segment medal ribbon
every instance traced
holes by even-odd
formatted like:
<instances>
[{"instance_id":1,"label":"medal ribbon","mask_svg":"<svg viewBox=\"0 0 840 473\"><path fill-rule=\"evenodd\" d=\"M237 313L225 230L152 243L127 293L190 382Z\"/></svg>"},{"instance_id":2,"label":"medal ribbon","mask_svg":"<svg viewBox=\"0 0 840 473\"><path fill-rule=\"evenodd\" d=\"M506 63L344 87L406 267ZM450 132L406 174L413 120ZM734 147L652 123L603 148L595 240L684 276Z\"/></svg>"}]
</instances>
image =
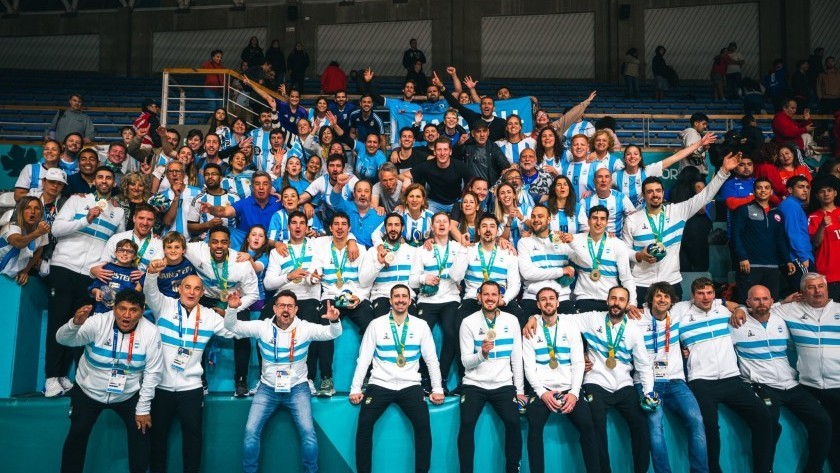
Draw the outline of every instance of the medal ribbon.
<instances>
[{"instance_id":1,"label":"medal ribbon","mask_svg":"<svg viewBox=\"0 0 840 473\"><path fill-rule=\"evenodd\" d=\"M492 322L485 316L484 315L484 319L487 326L489 330L494 330L495 325L496 321L496 319L498 318L494 317Z\"/></svg>"},{"instance_id":2,"label":"medal ribbon","mask_svg":"<svg viewBox=\"0 0 840 473\"><path fill-rule=\"evenodd\" d=\"M129 339L129 344L127 354L126 368L130 370L130 364L133 354L133 348L135 336L135 331L131 331ZM118 330L116 327L116 321L113 331L112 356L115 366L118 362L117 354L118 352L117 346Z\"/></svg>"},{"instance_id":3,"label":"medal ribbon","mask_svg":"<svg viewBox=\"0 0 840 473\"><path fill-rule=\"evenodd\" d=\"M551 360L556 360L556 349L557 331L558 323L555 323L554 330L554 337L552 341L548 328L544 322L542 326L547 345L549 352L549 356Z\"/></svg>"},{"instance_id":4,"label":"medal ribbon","mask_svg":"<svg viewBox=\"0 0 840 473\"><path fill-rule=\"evenodd\" d=\"M304 238L302 245L300 258L297 258L294 251L293 247L290 243L288 246L289 255L293 265L294 269L300 269L304 261L306 254L306 239Z\"/></svg>"},{"instance_id":5,"label":"medal ribbon","mask_svg":"<svg viewBox=\"0 0 840 473\"><path fill-rule=\"evenodd\" d=\"M440 277L446 267L448 262L449 252L449 242L447 241L445 252L443 259L441 259L437 245L434 245L433 249L435 258L438 266L438 276Z\"/></svg>"},{"instance_id":6,"label":"medal ribbon","mask_svg":"<svg viewBox=\"0 0 840 473\"><path fill-rule=\"evenodd\" d=\"M667 315L665 321L666 319L665 332L665 353L667 357L670 347L670 330L671 324L670 315ZM658 353L658 342L657 323L657 319L654 317L652 317L653 339L653 349L655 354Z\"/></svg>"},{"instance_id":7,"label":"medal ribbon","mask_svg":"<svg viewBox=\"0 0 840 473\"><path fill-rule=\"evenodd\" d=\"M291 333L289 352L289 363L291 364L294 360L295 336L296 332L296 328L294 328ZM276 365L278 362L278 358L277 335L277 328L275 324L272 328L273 328L273 337L274 357L274 361Z\"/></svg>"},{"instance_id":8,"label":"medal ribbon","mask_svg":"<svg viewBox=\"0 0 840 473\"><path fill-rule=\"evenodd\" d=\"M486 264L482 249L483 248L479 247L477 252L480 259L482 269L482 273L485 281L489 280L493 264L495 260L497 252L497 248L494 246L489 262L489 264Z\"/></svg>"},{"instance_id":9,"label":"medal ribbon","mask_svg":"<svg viewBox=\"0 0 840 473\"><path fill-rule=\"evenodd\" d=\"M195 350L197 342L199 330L200 316L200 305L196 305L196 315L194 331L193 338L193 348ZM179 334L179 338L182 343L182 347L185 347L185 343L183 340L184 330L183 332L182 319L183 318L182 311L182 306L179 301L178 306L178 320L179 324L178 328Z\"/></svg>"},{"instance_id":10,"label":"medal ribbon","mask_svg":"<svg viewBox=\"0 0 840 473\"><path fill-rule=\"evenodd\" d=\"M213 270L214 274L216 278L219 282L222 290L227 290L228 276L228 258L226 257L223 263L221 278L218 270L218 264L212 260L211 256L211 266Z\"/></svg>"},{"instance_id":11,"label":"medal ribbon","mask_svg":"<svg viewBox=\"0 0 840 473\"><path fill-rule=\"evenodd\" d=\"M139 250L135 259L135 264L139 265L140 261L141 261L144 254L148 247L149 243L151 239L151 234L145 238L142 245ZM134 233L132 233L132 241L136 243L134 237Z\"/></svg>"},{"instance_id":12,"label":"medal ribbon","mask_svg":"<svg viewBox=\"0 0 840 473\"><path fill-rule=\"evenodd\" d=\"M657 228L655 224L653 219L650 214L646 212L646 216L649 223L651 227L651 231L653 234L657 243L662 243L665 224L665 214L664 209L661 209L658 217L659 223L659 228Z\"/></svg>"},{"instance_id":13,"label":"medal ribbon","mask_svg":"<svg viewBox=\"0 0 840 473\"><path fill-rule=\"evenodd\" d=\"M626 325L626 318L622 320L620 327L616 335L615 341L613 343L612 330L612 325L608 314L605 318L605 323L607 336L608 356L610 358L615 358L616 348L620 343L623 337Z\"/></svg>"},{"instance_id":14,"label":"medal ribbon","mask_svg":"<svg viewBox=\"0 0 840 473\"><path fill-rule=\"evenodd\" d=\"M403 355L406 340L408 332L408 315L403 324L401 338L399 338L397 333L396 326L392 313L389 313L389 318L390 326L394 340L395 347L397 351L398 355Z\"/></svg>"},{"instance_id":15,"label":"medal ribbon","mask_svg":"<svg viewBox=\"0 0 840 473\"><path fill-rule=\"evenodd\" d=\"M587 235L587 239L588 249L592 262L592 267L593 271L598 269L600 264L601 258L603 254L605 241L606 239L605 235L602 235L599 244L597 255L595 253L593 246L593 242L591 236Z\"/></svg>"},{"instance_id":16,"label":"medal ribbon","mask_svg":"<svg viewBox=\"0 0 840 473\"><path fill-rule=\"evenodd\" d=\"M337 250L333 244L331 247L331 251L334 265L336 269L336 278L338 279L342 278L342 276L347 260L347 253L346 249L339 264L339 259L336 252Z\"/></svg>"}]
</instances>

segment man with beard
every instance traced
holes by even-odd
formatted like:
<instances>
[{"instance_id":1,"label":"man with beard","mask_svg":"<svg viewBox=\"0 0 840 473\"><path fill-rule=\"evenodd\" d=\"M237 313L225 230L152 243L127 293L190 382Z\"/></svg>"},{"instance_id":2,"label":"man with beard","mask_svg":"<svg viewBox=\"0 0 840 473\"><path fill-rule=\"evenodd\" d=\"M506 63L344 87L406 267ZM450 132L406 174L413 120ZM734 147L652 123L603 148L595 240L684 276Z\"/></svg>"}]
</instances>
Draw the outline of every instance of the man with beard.
<instances>
[{"instance_id":1,"label":"man with beard","mask_svg":"<svg viewBox=\"0 0 840 473\"><path fill-rule=\"evenodd\" d=\"M327 105L331 113L335 115L337 119L336 122L343 130L351 130L351 115L357 108L353 103L348 101L347 92L344 90L335 91L334 100Z\"/></svg>"},{"instance_id":2,"label":"man with beard","mask_svg":"<svg viewBox=\"0 0 840 473\"><path fill-rule=\"evenodd\" d=\"M367 181L357 180L353 187L354 201L346 200L343 196L343 188L351 181L351 176L342 173L337 175L336 182L328 199L333 208L346 214L350 217L351 230L356 237L357 241L369 248L373 246L372 235L384 220L382 215L371 204L371 184ZM401 235L398 234L396 242L391 242L398 245ZM407 274L409 268L405 268Z\"/></svg>"},{"instance_id":3,"label":"man with beard","mask_svg":"<svg viewBox=\"0 0 840 473\"><path fill-rule=\"evenodd\" d=\"M164 226L161 236L173 231L180 233L189 239L190 235L188 228L188 217L189 205L193 198L200 193L200 189L186 184L185 167L180 161L170 161L166 166L166 176L170 183L170 188L154 195L147 202L162 215L161 219Z\"/></svg>"},{"instance_id":4,"label":"man with beard","mask_svg":"<svg viewBox=\"0 0 840 473\"><path fill-rule=\"evenodd\" d=\"M567 416L579 432L581 449L586 472L600 472L600 458L598 452L598 437L595 430L588 402L579 402L585 366L583 343L577 327L566 318L558 316L558 294L552 287L545 287L536 292L537 304L541 315L536 327L537 335L522 340L522 354L525 376L535 392L538 399L531 399L527 409L528 429L528 452L530 472L535 473L544 473L544 427L551 413L559 413Z\"/></svg>"},{"instance_id":5,"label":"man with beard","mask_svg":"<svg viewBox=\"0 0 840 473\"><path fill-rule=\"evenodd\" d=\"M415 472L429 472L432 441L428 408L420 385L419 362L421 355L428 368L433 391L428 398L436 405L442 404L444 398L439 367L431 331L424 320L410 317L408 311L412 296L409 288L403 284L396 284L390 290L390 312L373 320L364 333L349 395L350 402L355 405L361 404L356 435L356 468L359 473L370 473L372 464L371 460L373 431L375 423L391 403L396 403L412 424L415 442ZM362 392L362 383L372 362L372 368L369 383L366 390Z\"/></svg>"},{"instance_id":6,"label":"man with beard","mask_svg":"<svg viewBox=\"0 0 840 473\"><path fill-rule=\"evenodd\" d=\"M808 435L808 459L803 472L821 472L831 444L831 437L827 434L832 428L829 416L807 389L797 382L797 372L788 364L787 347L790 341L790 333L784 321L779 315L771 313L772 299L769 289L760 285L755 285L749 289L746 302L750 310L743 325L731 330L741 376L764 402L770 411L774 429L771 458L775 457L775 448L783 428L779 422L780 407L786 407L803 423Z\"/></svg>"},{"instance_id":7,"label":"man with beard","mask_svg":"<svg viewBox=\"0 0 840 473\"><path fill-rule=\"evenodd\" d=\"M65 171L68 175L72 175L78 173L78 155L82 147L83 141L81 134L77 133L70 133L65 138L63 142L62 151L59 162L59 167Z\"/></svg>"},{"instance_id":8,"label":"man with beard","mask_svg":"<svg viewBox=\"0 0 840 473\"><path fill-rule=\"evenodd\" d=\"M264 282L266 291L281 291L285 290L294 292L297 297L297 304L300 309L301 318L312 323L319 323L321 289L320 284L320 275L312 270L312 262L315 255L314 240L306 238L308 229L306 216L300 211L292 211L288 216L288 228L289 238L285 246L286 254L282 254L275 250L271 251L269 263L265 271ZM316 394L314 381L315 377L314 363L318 359L314 357L307 365L313 367L309 369L309 385L312 395ZM330 396L335 393L330 376L329 380ZM244 311L243 316L249 319L251 315ZM326 379L322 374L322 381Z\"/></svg>"},{"instance_id":9,"label":"man with beard","mask_svg":"<svg viewBox=\"0 0 840 473\"><path fill-rule=\"evenodd\" d=\"M519 240L517 246L519 270L524 281L525 290L521 302L523 313L529 316L539 312L537 305L537 295L543 288L552 288L560 301L557 310L561 313L575 313L574 303L570 299L570 284L574 281L575 270L569 263L570 248L560 240L560 234L551 234L548 227L550 218L549 210L542 206L536 206L531 213L531 225L532 235Z\"/></svg>"},{"instance_id":10,"label":"man with beard","mask_svg":"<svg viewBox=\"0 0 840 473\"><path fill-rule=\"evenodd\" d=\"M635 254L632 258L632 274L636 284L637 300L645 300L647 289L654 282L664 280L672 284L678 298L682 298L681 277L679 265L679 254L685 222L709 202L727 179L730 173L739 163L740 154L729 153L723 160L721 169L717 172L711 182L701 192L685 202L673 204L664 204L664 189L661 179L657 177L648 177L643 181L642 190L647 206L626 218L622 236L625 243Z\"/></svg>"},{"instance_id":11,"label":"man with beard","mask_svg":"<svg viewBox=\"0 0 840 473\"><path fill-rule=\"evenodd\" d=\"M799 374L799 381L821 404L828 413L834 427L840 424L840 380L836 373L840 372L840 358L835 347L839 344L840 324L840 303L829 299L826 278L818 273L807 273L802 278L800 284L800 293L793 294L779 304L772 306L771 313L780 317L784 320L798 355L796 368ZM840 470L840 429L832 428L829 460L832 470ZM746 314L737 313L732 316L732 325L737 326L746 322Z\"/></svg>"},{"instance_id":12,"label":"man with beard","mask_svg":"<svg viewBox=\"0 0 840 473\"><path fill-rule=\"evenodd\" d=\"M150 404L155 394L155 389L162 379L163 361L161 350L161 339L155 326L143 317L144 295L133 290L124 290L116 295L114 310L89 318L93 306L87 304L76 310L71 319L60 327L56 334L57 343L71 347L84 347L85 353L79 364L76 379L79 388L72 391L70 426L62 451L61 472L83 472L89 436L100 414L107 409L113 410L125 424L128 442L128 463L130 473L142 473L147 471L149 464L150 429L152 425Z\"/></svg>"},{"instance_id":13,"label":"man with beard","mask_svg":"<svg viewBox=\"0 0 840 473\"><path fill-rule=\"evenodd\" d=\"M79 152L78 161L78 172L67 177L67 184L62 192L63 196L68 197L74 194L84 194L91 193L95 191L94 181L95 173L99 163L98 156L95 150L87 148Z\"/></svg>"},{"instance_id":14,"label":"man with beard","mask_svg":"<svg viewBox=\"0 0 840 473\"><path fill-rule=\"evenodd\" d=\"M222 171L218 165L210 163L206 165L203 172L205 186L203 191L194 198L187 210L188 230L191 235L197 235L200 239L205 239L206 231L218 225L231 227L236 220L232 218L219 219L208 213L201 212L202 205L206 203L212 206L230 206L239 200L239 196L234 193L230 193L221 187Z\"/></svg>"},{"instance_id":15,"label":"man with beard","mask_svg":"<svg viewBox=\"0 0 840 473\"><path fill-rule=\"evenodd\" d=\"M195 165L199 172L199 181L203 186L203 171L205 166L212 163L218 165L221 169L223 174L226 174L229 168L229 164L223 160L219 153L221 146L221 140L219 136L211 132L206 135L204 139L204 153L195 157Z\"/></svg>"},{"instance_id":16,"label":"man with beard","mask_svg":"<svg viewBox=\"0 0 840 473\"><path fill-rule=\"evenodd\" d=\"M399 136L398 117L403 116L413 118L415 113L422 110L421 106L413 101L415 93L415 84L413 80L406 80L402 89L402 95L399 99L395 98L388 98L371 91L371 82L374 75L372 70L368 67L363 74L364 82L366 90L371 96L374 102L382 105L389 110L391 128L389 134L391 138L391 146L397 144Z\"/></svg>"},{"instance_id":17,"label":"man with beard","mask_svg":"<svg viewBox=\"0 0 840 473\"><path fill-rule=\"evenodd\" d=\"M259 115L259 121L260 127L254 129L249 132L249 136L252 138L254 147L254 164L258 170L267 171L271 170L274 164L268 162L273 160L273 151L279 148L275 146L275 140L280 140L280 148L283 145L283 136L282 132L274 135L280 138L272 139L272 132L278 129L279 124L275 120L271 110L262 110Z\"/></svg>"},{"instance_id":18,"label":"man with beard","mask_svg":"<svg viewBox=\"0 0 840 473\"><path fill-rule=\"evenodd\" d=\"M125 239L129 239L138 245L138 251L136 255L138 262L138 268L132 275L132 279L136 281L140 279L151 261L165 257L161 240L152 234L155 216L153 208L146 204L137 204L132 219L134 223L134 229L115 234L109 238L99 260L100 264L89 269L91 276L104 282L110 279L113 272L103 269L105 264L114 261L117 243Z\"/></svg>"},{"instance_id":19,"label":"man with beard","mask_svg":"<svg viewBox=\"0 0 840 473\"><path fill-rule=\"evenodd\" d=\"M461 398L458 445L460 472L473 473L474 459L475 429L478 418L488 402L505 426L505 473L515 473L519 471L522 449L522 444L517 403L524 406L527 401L524 391L522 349L518 320L512 315L501 311L498 307L500 296L500 286L495 281L484 281L479 288L479 297L481 301L481 310L464 318L459 329L461 361L465 368Z\"/></svg>"},{"instance_id":20,"label":"man with beard","mask_svg":"<svg viewBox=\"0 0 840 473\"><path fill-rule=\"evenodd\" d=\"M430 153L422 147L415 146L415 137L414 132L411 128L403 127L399 132L399 146L394 147L390 153L390 164L395 165L395 171L402 172L411 170L411 168L427 160ZM380 173L382 168L380 165Z\"/></svg>"},{"instance_id":21,"label":"man with beard","mask_svg":"<svg viewBox=\"0 0 840 473\"><path fill-rule=\"evenodd\" d=\"M467 166L469 173L474 176L483 178L489 182L497 182L504 170L508 168L510 164L499 146L489 139L489 127L484 120L478 119L470 124L471 140L462 145L455 146L452 153L453 157L463 161Z\"/></svg>"},{"instance_id":22,"label":"man with beard","mask_svg":"<svg viewBox=\"0 0 840 473\"><path fill-rule=\"evenodd\" d=\"M204 285L204 295L201 301L202 305L213 308L219 315L224 315L224 309L232 292L237 291L240 297L241 304L245 307L249 307L260 298L257 277L252 266L249 261L237 261L238 252L230 248L230 232L227 227L220 225L209 230L209 243L201 242L188 243L185 256L194 266Z\"/></svg>"},{"instance_id":23,"label":"man with beard","mask_svg":"<svg viewBox=\"0 0 840 473\"><path fill-rule=\"evenodd\" d=\"M374 133L378 135L381 143L385 143L384 134L384 124L381 118L373 112L374 99L370 94L363 94L359 100L359 109L352 112L349 117L350 134L354 139Z\"/></svg>"},{"instance_id":24,"label":"man with beard","mask_svg":"<svg viewBox=\"0 0 840 473\"><path fill-rule=\"evenodd\" d=\"M574 291L576 308L578 312L606 310L605 300L610 288L620 284L630 292L629 307L632 312L637 310L636 288L630 268L627 248L622 241L607 234L609 210L605 206L597 205L589 209L588 228L587 233L574 234L569 245L569 258L578 271L578 278Z\"/></svg>"},{"instance_id":25,"label":"man with beard","mask_svg":"<svg viewBox=\"0 0 840 473\"><path fill-rule=\"evenodd\" d=\"M265 320L245 321L237 319L237 309L248 307L240 299L237 293L231 293L230 306L225 315L225 327L238 337L255 337L263 359L260 382L249 411L243 444L242 471L250 473L258 472L261 435L266 423L279 407L284 407L289 411L299 433L304 471L311 473L318 471L318 443L311 408L311 396L307 382L307 363L309 342L333 340L342 334L342 326L339 320L339 310L327 303L327 311L321 318L330 321L328 325L313 324L295 317L299 310L294 292L283 290L272 301L274 316Z\"/></svg>"},{"instance_id":26,"label":"man with beard","mask_svg":"<svg viewBox=\"0 0 840 473\"><path fill-rule=\"evenodd\" d=\"M482 97L480 103L480 113L477 113L461 104L457 99L450 94L446 93L446 90L439 78L435 75L432 80L433 85L436 86L439 91L450 106L458 110L459 114L469 123L472 130L479 120L483 122L488 129L488 140L494 143L505 138L506 120L500 117L495 116L495 103L493 98L489 96Z\"/></svg>"},{"instance_id":27,"label":"man with beard","mask_svg":"<svg viewBox=\"0 0 840 473\"><path fill-rule=\"evenodd\" d=\"M708 472L708 461L706 447L706 438L703 421L698 403L685 381L680 335L680 323L670 317L670 309L677 301L672 286L666 282L657 282L652 284L647 294L646 306L638 319L632 317L630 321L643 333L647 351L653 363L654 391L660 398L664 407L675 414L687 429L688 441L689 465L692 472ZM660 409L649 413L647 419L650 432L652 458L654 471L659 473L670 471L668 448L663 428L664 420L664 410ZM641 391L641 379L637 374L634 378L638 391Z\"/></svg>"},{"instance_id":28,"label":"man with beard","mask_svg":"<svg viewBox=\"0 0 840 473\"><path fill-rule=\"evenodd\" d=\"M388 301L389 294L396 285L408 285L412 266L416 257L416 248L403 242L402 236L404 224L403 218L400 214L391 213L384 219L385 239L379 247L370 249L366 254L359 271L359 282L364 287L371 287L372 310L376 317L386 314L390 309ZM413 305L410 312L415 313ZM410 291L413 299L414 292Z\"/></svg>"},{"instance_id":29,"label":"man with beard","mask_svg":"<svg viewBox=\"0 0 840 473\"><path fill-rule=\"evenodd\" d=\"M179 285L178 298L167 297L159 290L158 277L167 264L165 259L156 259L149 264L144 292L158 328L162 344L163 375L152 402L151 412L155 422L151 437L151 455L150 470L154 472L165 471L171 423L176 417L180 420L182 432L183 471L197 473L200 469L203 439L202 423L204 402L201 378L204 374L200 361L203 353L213 336L218 335L229 338L234 335L224 328L224 320L210 308L201 306L199 302L204 292L202 281L197 275L186 276Z\"/></svg>"},{"instance_id":30,"label":"man with beard","mask_svg":"<svg viewBox=\"0 0 840 473\"><path fill-rule=\"evenodd\" d=\"M451 211L454 205L462 195L462 190L472 176L466 165L461 160L452 160L452 145L448 138L439 138L434 144L435 160L428 160L421 163L409 170L403 171L399 176L406 188L411 184L412 179L419 184L426 185L429 190L428 199L429 209L434 212L443 211Z\"/></svg>"},{"instance_id":31,"label":"man with beard","mask_svg":"<svg viewBox=\"0 0 840 473\"><path fill-rule=\"evenodd\" d=\"M124 231L124 213L111 196L114 185L114 173L110 168L98 167L95 174L96 193L71 196L59 212L52 227L52 233L58 240L50 262L49 282L54 292L49 301L45 362L46 388L45 397L57 397L70 390L74 385L65 377L74 357L72 351L56 343L55 334L59 328L74 316L75 309L88 300L85 295L92 281L89 275L91 266L98 263L110 236Z\"/></svg>"},{"instance_id":32,"label":"man with beard","mask_svg":"<svg viewBox=\"0 0 840 473\"><path fill-rule=\"evenodd\" d=\"M485 281L491 280L500 285L502 298L499 302L499 309L514 315L520 320L523 320L523 310L516 301L521 285L518 259L511 252L503 249L497 245L498 221L494 216L484 214L477 223L477 229L480 239L479 243L468 248L467 257L468 265L464 280L464 297L458 310L459 319L463 320L467 316L479 310L480 305L477 299L479 286Z\"/></svg>"},{"instance_id":33,"label":"man with beard","mask_svg":"<svg viewBox=\"0 0 840 473\"><path fill-rule=\"evenodd\" d=\"M174 128L170 128L158 127L155 131L161 138L161 148L155 148L141 147L142 141L144 137L150 130L143 128L138 130L134 136L126 145L128 155L133 157L138 161L142 163L147 162L154 167L161 166L165 166L169 159L177 159L177 154L176 150L181 140L181 134Z\"/></svg>"},{"instance_id":34,"label":"man with beard","mask_svg":"<svg viewBox=\"0 0 840 473\"><path fill-rule=\"evenodd\" d=\"M710 278L700 277L691 284L692 300L675 304L670 313L673 323L679 323L679 338L684 350L689 352L686 364L688 377L688 384L699 405L705 427L709 472L721 473L719 461L721 443L718 419L718 405L722 403L736 412L747 424L751 430L753 472L772 472L773 428L770 413L762 400L741 380L732 338L729 328L730 310L715 299L714 283Z\"/></svg>"},{"instance_id":35,"label":"man with beard","mask_svg":"<svg viewBox=\"0 0 840 473\"><path fill-rule=\"evenodd\" d=\"M420 288L417 301L418 317L426 321L432 329L439 321L443 338L440 357L441 374L444 384L448 377L452 364L459 352L458 328L460 320L456 314L460 300L460 284L467 268L466 249L456 242L449 240L449 219L447 213L439 212L431 218L432 236L433 241L431 245L417 248L409 282L411 286ZM421 365L421 372L424 390L429 387L427 370ZM444 393L449 392L444 385Z\"/></svg>"},{"instance_id":36,"label":"man with beard","mask_svg":"<svg viewBox=\"0 0 840 473\"><path fill-rule=\"evenodd\" d=\"M336 210L331 201L331 195L340 175L344 174L344 168L346 164L346 159L344 155L335 153L328 156L326 162L326 173L311 183L300 197L300 203L303 204L310 202L319 209L323 221L329 220L324 218ZM348 200L352 199L352 191L358 179L354 176L347 175L347 180L341 192L343 199Z\"/></svg>"}]
</instances>

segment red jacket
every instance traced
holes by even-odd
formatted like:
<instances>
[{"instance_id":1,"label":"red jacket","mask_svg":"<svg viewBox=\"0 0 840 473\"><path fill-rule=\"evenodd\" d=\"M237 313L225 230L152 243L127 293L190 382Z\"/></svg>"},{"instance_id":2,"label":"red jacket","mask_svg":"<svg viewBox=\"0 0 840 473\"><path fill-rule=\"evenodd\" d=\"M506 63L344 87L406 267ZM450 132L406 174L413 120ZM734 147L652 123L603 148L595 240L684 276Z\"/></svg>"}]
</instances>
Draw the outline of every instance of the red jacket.
<instances>
[{"instance_id":1,"label":"red jacket","mask_svg":"<svg viewBox=\"0 0 840 473\"><path fill-rule=\"evenodd\" d=\"M811 120L796 122L783 111L780 111L776 113L772 122L772 130L774 134L774 142L781 144L795 142L800 149L804 149L804 144L801 135L807 132L806 126L811 125Z\"/></svg>"},{"instance_id":2,"label":"red jacket","mask_svg":"<svg viewBox=\"0 0 840 473\"><path fill-rule=\"evenodd\" d=\"M224 75L222 74L213 75L207 74L205 78L204 84L208 86L224 86ZM225 69L224 65L218 64L211 60L208 60L201 65L201 69Z\"/></svg>"},{"instance_id":3,"label":"red jacket","mask_svg":"<svg viewBox=\"0 0 840 473\"><path fill-rule=\"evenodd\" d=\"M346 91L347 87L347 77L344 71L339 66L328 66L323 72L321 76L321 85L322 93L327 94L333 94L338 91Z\"/></svg>"}]
</instances>

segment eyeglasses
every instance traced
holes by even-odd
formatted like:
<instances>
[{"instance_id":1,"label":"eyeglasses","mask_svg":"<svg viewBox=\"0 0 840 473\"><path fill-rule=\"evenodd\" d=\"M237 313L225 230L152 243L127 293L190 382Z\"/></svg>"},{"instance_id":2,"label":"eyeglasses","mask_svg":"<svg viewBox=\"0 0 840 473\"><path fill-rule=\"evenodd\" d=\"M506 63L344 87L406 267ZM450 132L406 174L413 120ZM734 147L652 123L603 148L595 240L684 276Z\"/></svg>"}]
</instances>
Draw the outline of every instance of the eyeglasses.
<instances>
[{"instance_id":1,"label":"eyeglasses","mask_svg":"<svg viewBox=\"0 0 840 473\"><path fill-rule=\"evenodd\" d=\"M125 253L134 254L135 252L135 250L131 248L119 248L115 250L115 253Z\"/></svg>"},{"instance_id":2,"label":"eyeglasses","mask_svg":"<svg viewBox=\"0 0 840 473\"><path fill-rule=\"evenodd\" d=\"M166 171L169 174L183 174L184 172L184 171L176 169L171 169Z\"/></svg>"},{"instance_id":3,"label":"eyeglasses","mask_svg":"<svg viewBox=\"0 0 840 473\"><path fill-rule=\"evenodd\" d=\"M289 304L284 304L278 303L274 306L280 309L290 309L295 307L297 305L293 303Z\"/></svg>"}]
</instances>

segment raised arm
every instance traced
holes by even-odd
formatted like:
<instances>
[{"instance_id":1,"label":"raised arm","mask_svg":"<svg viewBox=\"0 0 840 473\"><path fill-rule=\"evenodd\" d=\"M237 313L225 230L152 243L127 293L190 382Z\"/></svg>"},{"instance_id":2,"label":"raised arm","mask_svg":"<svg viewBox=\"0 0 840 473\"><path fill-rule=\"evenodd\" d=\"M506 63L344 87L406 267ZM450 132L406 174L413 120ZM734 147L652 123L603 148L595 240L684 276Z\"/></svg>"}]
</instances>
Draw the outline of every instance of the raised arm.
<instances>
[{"instance_id":1,"label":"raised arm","mask_svg":"<svg viewBox=\"0 0 840 473\"><path fill-rule=\"evenodd\" d=\"M686 158L691 155L696 151L701 148L707 147L715 142L717 138L713 133L706 133L700 140L686 147L674 154L662 160L662 169L664 170L676 163Z\"/></svg>"},{"instance_id":2,"label":"raised arm","mask_svg":"<svg viewBox=\"0 0 840 473\"><path fill-rule=\"evenodd\" d=\"M571 124L582 118L589 104L597 97L597 91L592 91L586 99L573 107L566 113L557 120L551 123L551 126L555 128L561 136L563 135L567 129L571 126Z\"/></svg>"}]
</instances>

